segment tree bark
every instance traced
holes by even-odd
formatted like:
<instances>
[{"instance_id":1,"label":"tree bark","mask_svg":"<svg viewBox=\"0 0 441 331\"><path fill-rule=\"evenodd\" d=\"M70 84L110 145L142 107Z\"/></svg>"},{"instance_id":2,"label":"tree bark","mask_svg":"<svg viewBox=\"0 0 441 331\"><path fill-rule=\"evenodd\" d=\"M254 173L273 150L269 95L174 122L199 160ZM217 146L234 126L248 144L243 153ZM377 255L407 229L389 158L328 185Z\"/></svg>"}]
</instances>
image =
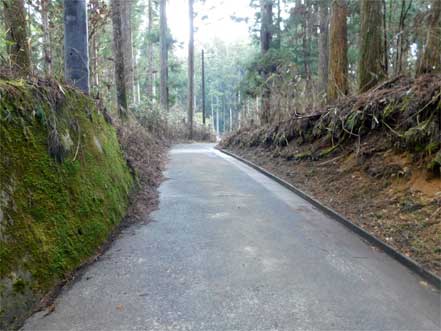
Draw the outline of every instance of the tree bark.
<instances>
[{"instance_id":1,"label":"tree bark","mask_svg":"<svg viewBox=\"0 0 441 331\"><path fill-rule=\"evenodd\" d=\"M204 51L202 48L201 57L201 78L202 82L201 86L202 100L202 116L203 124L205 127L206 121L206 112L205 93L205 66Z\"/></svg>"},{"instance_id":2,"label":"tree bark","mask_svg":"<svg viewBox=\"0 0 441 331\"><path fill-rule=\"evenodd\" d=\"M153 15L152 0L148 0L148 34L147 57L147 83L146 90L147 96L149 101L153 100L153 44L151 38L152 31L153 25Z\"/></svg>"},{"instance_id":3,"label":"tree bark","mask_svg":"<svg viewBox=\"0 0 441 331\"><path fill-rule=\"evenodd\" d=\"M122 40L123 36L122 31L122 0L112 0L112 13L113 35L114 60L115 68L115 80L116 84L117 104L118 112L121 118L125 118L128 107L127 95L125 79L126 75L125 68L124 57L123 44Z\"/></svg>"},{"instance_id":4,"label":"tree bark","mask_svg":"<svg viewBox=\"0 0 441 331\"><path fill-rule=\"evenodd\" d=\"M94 22L94 17L95 13L99 12L99 0L89 0L89 5L92 14L89 15L89 35L90 45L89 43L90 49L90 68L91 88L98 90L99 79L98 74L98 57L97 42L96 38L97 34L97 28L93 26Z\"/></svg>"},{"instance_id":5,"label":"tree bark","mask_svg":"<svg viewBox=\"0 0 441 331\"><path fill-rule=\"evenodd\" d=\"M89 70L88 37L88 26L86 0L72 0L64 2L64 43L65 77L66 80L86 93L89 93Z\"/></svg>"},{"instance_id":6,"label":"tree bark","mask_svg":"<svg viewBox=\"0 0 441 331\"><path fill-rule=\"evenodd\" d=\"M163 110L168 111L168 49L167 32L166 9L166 0L161 0L160 3L160 105Z\"/></svg>"},{"instance_id":7,"label":"tree bark","mask_svg":"<svg viewBox=\"0 0 441 331\"><path fill-rule=\"evenodd\" d=\"M282 33L281 22L282 24L281 9L281 0L277 0L277 19L275 27L276 27L276 38L274 47L278 49L281 47Z\"/></svg>"},{"instance_id":8,"label":"tree bark","mask_svg":"<svg viewBox=\"0 0 441 331\"><path fill-rule=\"evenodd\" d=\"M339 97L348 93L348 77L347 38L347 25L346 21L347 17L347 4L345 0L333 0L331 6L330 30L329 43L329 55L328 94L327 96L330 103Z\"/></svg>"},{"instance_id":9,"label":"tree bark","mask_svg":"<svg viewBox=\"0 0 441 331\"><path fill-rule=\"evenodd\" d=\"M52 73L52 65L51 42L51 38L49 24L49 8L51 1L49 0L41 0L41 15L42 19L43 41L44 63L44 71L49 77Z\"/></svg>"},{"instance_id":10,"label":"tree bark","mask_svg":"<svg viewBox=\"0 0 441 331\"><path fill-rule=\"evenodd\" d=\"M431 10L429 20L429 24L427 32L426 42L418 68L417 73L418 74L428 73L433 72L441 72L441 0L432 0L431 5Z\"/></svg>"},{"instance_id":11,"label":"tree bark","mask_svg":"<svg viewBox=\"0 0 441 331\"><path fill-rule=\"evenodd\" d=\"M383 12L383 54L384 58L383 60L385 76L387 77L388 76L389 64L389 55L388 46L387 27L387 23L386 16L387 12L386 5L386 0L382 0Z\"/></svg>"},{"instance_id":12,"label":"tree bark","mask_svg":"<svg viewBox=\"0 0 441 331\"><path fill-rule=\"evenodd\" d=\"M22 76L30 75L31 69L30 48L28 44L26 26L27 28L26 19L26 14L23 0L2 0L4 8L5 31L7 31L6 38L8 43L7 48L8 54L10 58L10 64L12 69Z\"/></svg>"},{"instance_id":13,"label":"tree bark","mask_svg":"<svg viewBox=\"0 0 441 331\"><path fill-rule=\"evenodd\" d=\"M271 45L273 33L272 23L272 0L260 0L261 10L261 29L260 34L261 50L261 54L263 58L266 55ZM269 123L271 116L271 107L270 103L271 97L271 92L268 81L271 71L267 64L262 71L263 84L262 88L261 103L261 110L260 117L262 123Z\"/></svg>"},{"instance_id":14,"label":"tree bark","mask_svg":"<svg viewBox=\"0 0 441 331\"><path fill-rule=\"evenodd\" d=\"M194 85L194 32L193 21L194 17L193 8L193 0L188 0L189 12L188 11L189 17L189 33L188 56L188 116L189 136L189 140L193 139L193 107Z\"/></svg>"},{"instance_id":15,"label":"tree bark","mask_svg":"<svg viewBox=\"0 0 441 331\"><path fill-rule=\"evenodd\" d=\"M319 26L320 30L319 41L319 64L318 68L319 70L318 74L319 78L319 92L321 95L325 95L327 90L328 80L328 72L329 50L328 42L329 34L329 30L328 26L329 22L329 13L328 0L320 0L319 5Z\"/></svg>"},{"instance_id":16,"label":"tree bark","mask_svg":"<svg viewBox=\"0 0 441 331\"><path fill-rule=\"evenodd\" d=\"M387 76L385 68L384 58L383 27L383 20L382 5L381 1L361 0L360 6L361 4L360 18L361 22L360 35L360 59L358 68L359 76L359 91L364 92L370 89Z\"/></svg>"},{"instance_id":17,"label":"tree bark","mask_svg":"<svg viewBox=\"0 0 441 331\"><path fill-rule=\"evenodd\" d=\"M126 0L121 1L121 16L122 36L123 50L124 54L125 78L127 97L131 102L135 103L134 86L134 71L133 54L132 31L132 19L131 21L132 13L132 1Z\"/></svg>"}]
</instances>

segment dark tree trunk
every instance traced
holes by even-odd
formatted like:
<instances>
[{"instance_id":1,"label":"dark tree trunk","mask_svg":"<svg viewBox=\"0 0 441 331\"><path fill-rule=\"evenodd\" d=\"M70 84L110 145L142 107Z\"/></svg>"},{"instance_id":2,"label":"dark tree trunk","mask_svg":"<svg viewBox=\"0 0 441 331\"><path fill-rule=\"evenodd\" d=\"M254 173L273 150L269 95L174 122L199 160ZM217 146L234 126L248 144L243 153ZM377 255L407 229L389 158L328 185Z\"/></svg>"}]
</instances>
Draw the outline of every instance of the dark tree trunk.
<instances>
[{"instance_id":1,"label":"dark tree trunk","mask_svg":"<svg viewBox=\"0 0 441 331\"><path fill-rule=\"evenodd\" d=\"M166 9L166 0L161 0L160 5L160 104L162 109L168 111L168 51L167 32Z\"/></svg>"},{"instance_id":2,"label":"dark tree trunk","mask_svg":"<svg viewBox=\"0 0 441 331\"><path fill-rule=\"evenodd\" d=\"M122 37L122 26L121 22L122 18L122 6L121 2L125 0L112 0L112 13L113 35L114 60L115 64L115 76L117 99L117 104L118 112L121 118L125 118L128 107L127 94L125 80L126 74L125 72L124 55Z\"/></svg>"},{"instance_id":3,"label":"dark tree trunk","mask_svg":"<svg viewBox=\"0 0 441 331\"><path fill-rule=\"evenodd\" d=\"M194 32L193 21L194 17L193 8L193 0L188 0L189 12L188 11L189 17L189 34L188 57L188 116L189 136L189 140L193 139L193 107L194 103L193 99L194 95Z\"/></svg>"},{"instance_id":4,"label":"dark tree trunk","mask_svg":"<svg viewBox=\"0 0 441 331\"><path fill-rule=\"evenodd\" d=\"M347 36L347 4L345 0L332 0L331 9L329 47L329 55L328 96L328 101L333 101L342 95L346 95L348 92L348 79Z\"/></svg>"},{"instance_id":5,"label":"dark tree trunk","mask_svg":"<svg viewBox=\"0 0 441 331\"><path fill-rule=\"evenodd\" d=\"M86 0L72 0L64 2L64 30L65 78L66 80L86 93L89 93L89 66L88 43L88 26Z\"/></svg>"},{"instance_id":6,"label":"dark tree trunk","mask_svg":"<svg viewBox=\"0 0 441 331\"><path fill-rule=\"evenodd\" d=\"M383 58L385 76L388 77L389 59L388 43L387 30L387 23L386 16L387 12L386 5L386 0L382 0L383 12L383 52L384 60Z\"/></svg>"},{"instance_id":7,"label":"dark tree trunk","mask_svg":"<svg viewBox=\"0 0 441 331\"><path fill-rule=\"evenodd\" d=\"M441 0L432 0L431 5L431 10L429 20L429 24L427 33L426 42L418 68L417 73L418 74L433 72L441 72Z\"/></svg>"},{"instance_id":8,"label":"dark tree trunk","mask_svg":"<svg viewBox=\"0 0 441 331\"><path fill-rule=\"evenodd\" d=\"M381 1L361 0L361 8L360 17L361 21L360 40L360 59L358 68L359 76L359 91L363 92L368 90L386 77L386 73L384 59L383 26L383 20L382 5Z\"/></svg>"},{"instance_id":9,"label":"dark tree trunk","mask_svg":"<svg viewBox=\"0 0 441 331\"><path fill-rule=\"evenodd\" d=\"M319 70L318 74L319 78L319 93L322 95L326 94L328 82L328 72L329 50L328 42L329 34L329 30L328 26L329 22L329 6L328 8L329 0L320 0L319 7L319 25L320 29L319 42Z\"/></svg>"},{"instance_id":10,"label":"dark tree trunk","mask_svg":"<svg viewBox=\"0 0 441 331\"><path fill-rule=\"evenodd\" d=\"M5 29L7 32L6 37L7 43L8 41L7 49L10 59L11 68L22 76L28 75L31 71L30 49L28 44L26 26L27 28L26 19L26 14L23 0L2 0L4 8Z\"/></svg>"},{"instance_id":11,"label":"dark tree trunk","mask_svg":"<svg viewBox=\"0 0 441 331\"><path fill-rule=\"evenodd\" d=\"M273 33L272 32L273 28L272 15L272 0L260 0L261 10L261 29L260 33L261 51L262 56L265 56L270 48L272 40ZM263 69L262 76L264 82L262 87L261 104L261 112L260 117L262 123L266 123L270 122L271 112L271 107L270 103L271 97L271 92L268 80L269 76L271 72L270 68L267 66Z\"/></svg>"}]
</instances>

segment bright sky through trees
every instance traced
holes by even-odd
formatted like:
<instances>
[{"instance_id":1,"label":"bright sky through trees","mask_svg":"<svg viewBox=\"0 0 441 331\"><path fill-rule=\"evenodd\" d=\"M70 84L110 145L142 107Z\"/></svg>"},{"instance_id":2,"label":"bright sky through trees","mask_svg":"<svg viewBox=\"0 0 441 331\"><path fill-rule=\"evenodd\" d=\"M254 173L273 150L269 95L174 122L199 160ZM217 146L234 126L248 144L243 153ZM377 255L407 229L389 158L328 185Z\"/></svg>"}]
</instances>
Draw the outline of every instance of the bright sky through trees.
<instances>
[{"instance_id":1,"label":"bright sky through trees","mask_svg":"<svg viewBox=\"0 0 441 331\"><path fill-rule=\"evenodd\" d=\"M203 3L195 2L195 11L196 15L195 22L195 42L204 43L216 38L229 42L240 40L247 40L249 37L248 24L244 21L238 22L232 19L231 16L252 19L254 15L254 11L249 5L249 0L210 0ZM169 0L167 11L168 23L172 34L175 39L186 46L188 39L188 20L187 13L188 9L187 1L181 0Z\"/></svg>"}]
</instances>

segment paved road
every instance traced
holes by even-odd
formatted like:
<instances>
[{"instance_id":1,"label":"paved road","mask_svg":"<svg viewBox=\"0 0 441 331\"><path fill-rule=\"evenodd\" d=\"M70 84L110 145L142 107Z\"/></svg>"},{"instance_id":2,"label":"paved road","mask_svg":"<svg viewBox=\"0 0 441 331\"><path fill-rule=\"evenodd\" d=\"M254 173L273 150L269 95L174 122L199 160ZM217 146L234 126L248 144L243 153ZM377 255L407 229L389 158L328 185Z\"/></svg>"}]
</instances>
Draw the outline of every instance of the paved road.
<instances>
[{"instance_id":1,"label":"paved road","mask_svg":"<svg viewBox=\"0 0 441 331\"><path fill-rule=\"evenodd\" d=\"M171 152L169 165L166 175L169 179L160 187L160 209L152 214L155 222L127 229L102 258L87 270L80 280L64 291L56 301L56 310L51 314L39 313L27 321L24 330L290 330L310 329L323 330L440 330L440 294L432 288L421 283L421 279L384 254L375 250L337 222L329 219L307 203L276 183L235 160L212 149L212 144L177 145Z\"/></svg>"}]
</instances>

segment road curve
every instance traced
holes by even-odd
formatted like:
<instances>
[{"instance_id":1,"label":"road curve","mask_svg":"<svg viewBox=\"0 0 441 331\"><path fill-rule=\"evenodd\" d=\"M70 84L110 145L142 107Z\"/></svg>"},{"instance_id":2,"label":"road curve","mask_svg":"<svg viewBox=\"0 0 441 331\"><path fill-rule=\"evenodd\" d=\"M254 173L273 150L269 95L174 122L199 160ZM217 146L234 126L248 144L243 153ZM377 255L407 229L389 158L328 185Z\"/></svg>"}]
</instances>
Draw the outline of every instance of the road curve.
<instances>
[{"instance_id":1,"label":"road curve","mask_svg":"<svg viewBox=\"0 0 441 331\"><path fill-rule=\"evenodd\" d=\"M160 207L151 215L155 222L145 225L137 225L125 230L98 262L89 267L78 281L63 291L56 301L53 313L40 312L28 319L22 330L300 330L437 330L441 329L440 314L440 293L393 259L368 245L356 235L280 185L238 161L215 150L208 144L177 145L171 151L166 180L160 188Z\"/></svg>"}]
</instances>

